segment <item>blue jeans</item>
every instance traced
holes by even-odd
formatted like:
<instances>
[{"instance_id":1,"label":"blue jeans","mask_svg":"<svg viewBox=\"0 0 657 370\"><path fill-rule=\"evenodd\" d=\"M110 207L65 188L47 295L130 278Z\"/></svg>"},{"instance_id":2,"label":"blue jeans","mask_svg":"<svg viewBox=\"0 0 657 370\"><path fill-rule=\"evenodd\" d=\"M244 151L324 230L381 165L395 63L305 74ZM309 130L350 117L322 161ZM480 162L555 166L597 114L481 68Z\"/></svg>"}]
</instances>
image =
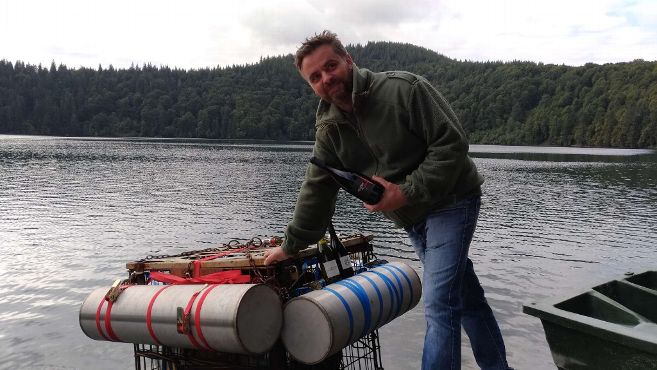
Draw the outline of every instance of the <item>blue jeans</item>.
<instances>
[{"instance_id":1,"label":"blue jeans","mask_svg":"<svg viewBox=\"0 0 657 370\"><path fill-rule=\"evenodd\" d=\"M480 196L472 196L452 203L429 214L424 221L406 229L415 250L424 266L423 277L423 293L427 326L422 361L422 370L457 370L461 368L461 324L469 337L477 364L484 370L508 370L505 347L498 325L484 296L484 292L473 269L472 261L468 257L468 251L476 225L480 207Z\"/></svg>"}]
</instances>

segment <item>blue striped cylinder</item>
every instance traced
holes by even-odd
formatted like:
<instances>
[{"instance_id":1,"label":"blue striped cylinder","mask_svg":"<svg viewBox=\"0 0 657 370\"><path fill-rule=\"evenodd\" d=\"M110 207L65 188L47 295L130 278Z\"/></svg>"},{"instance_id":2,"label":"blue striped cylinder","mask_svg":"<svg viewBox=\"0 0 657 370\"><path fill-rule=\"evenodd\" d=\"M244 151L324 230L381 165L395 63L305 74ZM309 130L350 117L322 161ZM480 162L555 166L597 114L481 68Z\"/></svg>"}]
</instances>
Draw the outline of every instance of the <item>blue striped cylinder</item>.
<instances>
[{"instance_id":1,"label":"blue striped cylinder","mask_svg":"<svg viewBox=\"0 0 657 370\"><path fill-rule=\"evenodd\" d=\"M282 334L282 340L287 350L297 361L307 364L314 364L337 352L413 308L419 302L421 295L421 283L418 275L412 268L402 262L391 262L327 286L323 289L314 291L290 300L285 307Z\"/></svg>"}]
</instances>

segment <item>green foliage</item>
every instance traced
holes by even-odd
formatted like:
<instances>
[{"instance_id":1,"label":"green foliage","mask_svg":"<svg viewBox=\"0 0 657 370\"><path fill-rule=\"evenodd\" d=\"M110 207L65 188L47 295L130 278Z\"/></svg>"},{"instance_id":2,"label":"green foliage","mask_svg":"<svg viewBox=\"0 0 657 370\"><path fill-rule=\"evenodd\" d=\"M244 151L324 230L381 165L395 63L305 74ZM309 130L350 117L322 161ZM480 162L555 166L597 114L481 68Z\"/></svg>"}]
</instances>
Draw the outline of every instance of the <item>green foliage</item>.
<instances>
[{"instance_id":1,"label":"green foliage","mask_svg":"<svg viewBox=\"0 0 657 370\"><path fill-rule=\"evenodd\" d=\"M0 133L75 136L132 136L312 140L314 136L314 117L317 99L295 69L291 55L261 59L258 64L195 70L185 70L147 65L118 70L113 68L71 69L54 63L48 68L0 59ZM590 64L578 67L539 64L528 62L480 62L456 61L424 48L402 43L376 42L347 47L358 65L375 71L392 70L407 70L424 76L442 91L453 105L473 143L492 144L627 147L657 147L657 63L638 60L628 63L598 65Z\"/></svg>"}]
</instances>

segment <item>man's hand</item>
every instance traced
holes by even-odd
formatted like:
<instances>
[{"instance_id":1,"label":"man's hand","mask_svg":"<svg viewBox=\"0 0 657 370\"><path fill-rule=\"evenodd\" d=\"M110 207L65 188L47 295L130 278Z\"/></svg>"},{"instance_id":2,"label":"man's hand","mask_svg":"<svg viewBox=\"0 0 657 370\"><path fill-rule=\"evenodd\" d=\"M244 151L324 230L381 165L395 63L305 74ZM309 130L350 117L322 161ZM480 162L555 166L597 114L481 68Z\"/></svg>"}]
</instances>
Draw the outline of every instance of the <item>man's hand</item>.
<instances>
[{"instance_id":1,"label":"man's hand","mask_svg":"<svg viewBox=\"0 0 657 370\"><path fill-rule=\"evenodd\" d=\"M378 176L373 176L372 178L383 186L385 190L381 199L376 205L363 204L370 211L393 211L407 204L406 196L404 195L398 185L390 182Z\"/></svg>"},{"instance_id":2,"label":"man's hand","mask_svg":"<svg viewBox=\"0 0 657 370\"><path fill-rule=\"evenodd\" d=\"M287 260L285 259L291 258L283 251L282 247L278 246L278 247L267 249L264 254L265 258L265 262L264 260L265 265L268 265L275 262L280 261Z\"/></svg>"}]
</instances>

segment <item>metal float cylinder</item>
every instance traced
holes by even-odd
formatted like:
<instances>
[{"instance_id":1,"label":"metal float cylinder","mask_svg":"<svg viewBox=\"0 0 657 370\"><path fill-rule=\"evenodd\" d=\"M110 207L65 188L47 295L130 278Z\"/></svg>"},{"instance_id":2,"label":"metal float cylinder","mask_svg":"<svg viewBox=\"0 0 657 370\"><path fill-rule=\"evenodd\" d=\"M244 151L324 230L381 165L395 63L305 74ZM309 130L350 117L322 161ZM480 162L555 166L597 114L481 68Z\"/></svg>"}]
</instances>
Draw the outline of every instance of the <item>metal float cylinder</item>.
<instances>
[{"instance_id":1,"label":"metal float cylinder","mask_svg":"<svg viewBox=\"0 0 657 370\"><path fill-rule=\"evenodd\" d=\"M288 352L297 360L305 364L314 364L339 351L411 309L419 302L421 295L421 282L416 272L406 264L398 262L391 262L327 286L321 290L316 290L290 300L284 308L284 323L282 331L282 340Z\"/></svg>"},{"instance_id":2,"label":"metal float cylinder","mask_svg":"<svg viewBox=\"0 0 657 370\"><path fill-rule=\"evenodd\" d=\"M121 293L113 304L105 299L109 287L97 289L90 294L82 304L79 318L82 331L91 339L147 344L163 345L181 348L191 348L241 354L259 354L267 352L275 343L279 337L282 324L282 304L278 295L270 288L264 285L242 284L216 284L212 285L131 285Z\"/></svg>"}]
</instances>

